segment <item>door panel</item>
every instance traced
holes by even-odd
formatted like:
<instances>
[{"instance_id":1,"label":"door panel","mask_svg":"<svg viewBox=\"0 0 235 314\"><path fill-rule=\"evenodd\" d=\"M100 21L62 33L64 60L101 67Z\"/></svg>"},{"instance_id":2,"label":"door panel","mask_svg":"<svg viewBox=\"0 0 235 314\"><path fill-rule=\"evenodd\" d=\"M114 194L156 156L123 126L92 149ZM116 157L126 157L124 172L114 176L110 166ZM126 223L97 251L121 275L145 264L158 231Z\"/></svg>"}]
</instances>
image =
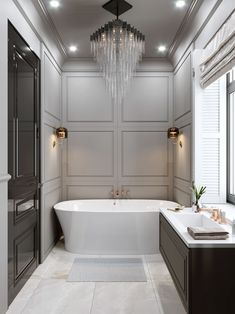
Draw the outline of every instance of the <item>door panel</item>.
<instances>
[{"instance_id":1,"label":"door panel","mask_svg":"<svg viewBox=\"0 0 235 314\"><path fill-rule=\"evenodd\" d=\"M34 163L35 159L35 151L34 147L35 143L35 106L33 106L34 102L34 97L35 93L34 86L34 73L35 69L33 64L29 64L26 59L23 59L20 54L16 51L15 55L16 69L16 77L17 83L16 90L17 96L16 129L17 133L16 142L17 148L16 152L17 154L16 159L17 157L16 163L17 167L16 169L17 177L28 176L35 176L35 167Z\"/></svg>"},{"instance_id":2,"label":"door panel","mask_svg":"<svg viewBox=\"0 0 235 314\"><path fill-rule=\"evenodd\" d=\"M39 87L39 60L9 22L8 55L8 128L8 161L9 167L8 171L11 176L8 186L8 267L9 305L37 266L39 261L39 205L40 193L39 186L40 178L39 174L40 138L40 132Z\"/></svg>"}]
</instances>

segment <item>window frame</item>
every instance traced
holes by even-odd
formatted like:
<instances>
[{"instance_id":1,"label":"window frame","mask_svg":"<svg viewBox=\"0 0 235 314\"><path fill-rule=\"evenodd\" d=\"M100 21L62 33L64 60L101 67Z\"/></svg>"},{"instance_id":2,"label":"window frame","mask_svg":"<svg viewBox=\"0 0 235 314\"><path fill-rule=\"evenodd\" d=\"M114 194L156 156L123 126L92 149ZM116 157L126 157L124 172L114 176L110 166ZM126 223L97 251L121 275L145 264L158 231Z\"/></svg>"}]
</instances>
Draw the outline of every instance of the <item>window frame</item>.
<instances>
[{"instance_id":1,"label":"window frame","mask_svg":"<svg viewBox=\"0 0 235 314\"><path fill-rule=\"evenodd\" d=\"M230 180L231 176L230 165L230 95L234 93L235 93L235 81L234 76L230 75L232 74L231 72L227 74L227 202L234 204L235 204L235 194L230 194ZM235 175L234 177L234 183L235 181ZM231 82L231 78L233 79ZM231 70L234 71L234 70L235 69ZM235 125L235 120L234 123Z\"/></svg>"}]
</instances>

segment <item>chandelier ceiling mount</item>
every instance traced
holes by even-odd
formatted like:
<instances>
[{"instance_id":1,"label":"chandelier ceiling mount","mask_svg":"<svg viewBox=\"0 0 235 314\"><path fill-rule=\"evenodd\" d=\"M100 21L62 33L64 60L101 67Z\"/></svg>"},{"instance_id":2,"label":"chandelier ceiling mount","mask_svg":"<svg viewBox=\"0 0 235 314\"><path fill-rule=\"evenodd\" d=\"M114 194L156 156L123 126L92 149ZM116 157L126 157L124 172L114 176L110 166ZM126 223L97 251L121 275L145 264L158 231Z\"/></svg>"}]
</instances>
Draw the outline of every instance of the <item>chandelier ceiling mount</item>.
<instances>
[{"instance_id":1,"label":"chandelier ceiling mount","mask_svg":"<svg viewBox=\"0 0 235 314\"><path fill-rule=\"evenodd\" d=\"M131 9L132 9L133 6L124 0L110 0L102 6L104 9L115 15L118 20L118 17L127 11Z\"/></svg>"}]
</instances>

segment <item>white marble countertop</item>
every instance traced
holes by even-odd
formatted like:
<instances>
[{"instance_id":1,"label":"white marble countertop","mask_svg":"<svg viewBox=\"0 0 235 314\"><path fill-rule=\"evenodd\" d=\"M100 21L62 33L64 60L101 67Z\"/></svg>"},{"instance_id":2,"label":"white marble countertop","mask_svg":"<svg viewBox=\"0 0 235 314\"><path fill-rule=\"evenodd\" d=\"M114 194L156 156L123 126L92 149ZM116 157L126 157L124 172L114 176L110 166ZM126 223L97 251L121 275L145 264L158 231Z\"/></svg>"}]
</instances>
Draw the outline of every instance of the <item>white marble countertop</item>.
<instances>
[{"instance_id":1,"label":"white marble countertop","mask_svg":"<svg viewBox=\"0 0 235 314\"><path fill-rule=\"evenodd\" d=\"M181 215L181 213L187 214L188 213L192 214L193 212L191 208L185 208L185 209L178 212L174 212L166 209L161 209L160 211L172 227L183 241L186 245L187 247L194 248L211 248L215 247L226 248L232 247L230 248L235 248L235 236L232 236L232 229L230 225L218 224L220 226L224 229L229 232L229 237L225 240L195 240L191 237L187 231L187 227L184 226L177 218L178 215ZM200 213L195 213L195 215L204 215L210 218L210 214L206 212L202 212Z\"/></svg>"}]
</instances>

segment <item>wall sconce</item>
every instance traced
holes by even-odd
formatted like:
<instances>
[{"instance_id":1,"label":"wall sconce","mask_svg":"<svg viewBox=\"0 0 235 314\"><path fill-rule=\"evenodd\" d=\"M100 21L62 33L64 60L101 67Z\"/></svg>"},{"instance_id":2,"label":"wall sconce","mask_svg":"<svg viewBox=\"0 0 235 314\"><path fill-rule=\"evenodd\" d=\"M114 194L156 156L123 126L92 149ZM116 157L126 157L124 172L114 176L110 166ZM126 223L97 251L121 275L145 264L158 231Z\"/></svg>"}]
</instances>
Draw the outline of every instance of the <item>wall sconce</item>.
<instances>
[{"instance_id":1,"label":"wall sconce","mask_svg":"<svg viewBox=\"0 0 235 314\"><path fill-rule=\"evenodd\" d=\"M62 140L67 139L68 135L68 133L67 129L63 127L60 127L56 129L56 135L58 139Z\"/></svg>"},{"instance_id":2,"label":"wall sconce","mask_svg":"<svg viewBox=\"0 0 235 314\"><path fill-rule=\"evenodd\" d=\"M172 140L173 145L174 144L177 144L178 143L178 139L180 132L179 133L179 128L175 127L172 127L168 129L168 139ZM182 149L183 144L182 146L182 141L179 141L179 144Z\"/></svg>"},{"instance_id":3,"label":"wall sconce","mask_svg":"<svg viewBox=\"0 0 235 314\"><path fill-rule=\"evenodd\" d=\"M52 143L53 148L55 147L57 142L60 143L58 144L62 144L62 141L66 139L67 139L68 135L68 131L67 129L63 127L58 127L60 128L57 128L54 137L55 135L55 138ZM57 138L57 141L56 140Z\"/></svg>"}]
</instances>

